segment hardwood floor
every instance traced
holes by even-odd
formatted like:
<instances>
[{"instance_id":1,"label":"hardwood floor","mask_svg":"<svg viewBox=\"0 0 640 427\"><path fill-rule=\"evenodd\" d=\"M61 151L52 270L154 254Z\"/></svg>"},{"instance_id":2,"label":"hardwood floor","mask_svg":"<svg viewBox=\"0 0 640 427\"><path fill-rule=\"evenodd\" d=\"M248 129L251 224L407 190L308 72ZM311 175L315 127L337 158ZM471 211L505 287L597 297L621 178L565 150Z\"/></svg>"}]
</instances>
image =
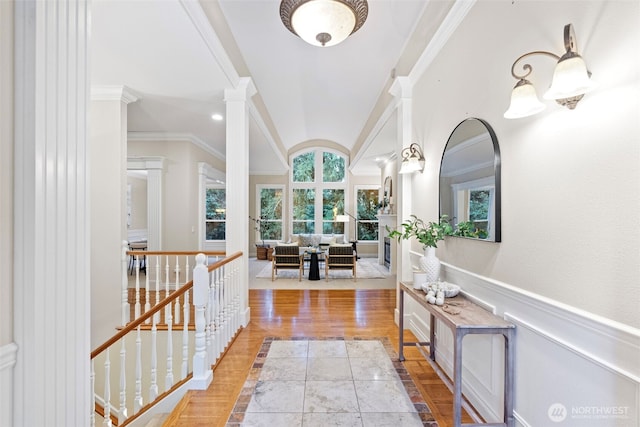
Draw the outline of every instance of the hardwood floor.
<instances>
[{"instance_id":1,"label":"hardwood floor","mask_svg":"<svg viewBox=\"0 0 640 427\"><path fill-rule=\"evenodd\" d=\"M331 337L335 336L360 337L389 337L397 350L398 330L394 322L395 290L249 290L249 304L251 308L251 323L239 333L233 344L215 370L213 382L207 391L190 391L165 422L164 426L224 426L243 385L264 338L268 336L287 337ZM405 365L432 412L440 427L452 427L452 395L420 353L415 348L405 348ZM465 412L463 422L474 422ZM407 339L414 339L413 334L409 333Z\"/></svg>"}]
</instances>

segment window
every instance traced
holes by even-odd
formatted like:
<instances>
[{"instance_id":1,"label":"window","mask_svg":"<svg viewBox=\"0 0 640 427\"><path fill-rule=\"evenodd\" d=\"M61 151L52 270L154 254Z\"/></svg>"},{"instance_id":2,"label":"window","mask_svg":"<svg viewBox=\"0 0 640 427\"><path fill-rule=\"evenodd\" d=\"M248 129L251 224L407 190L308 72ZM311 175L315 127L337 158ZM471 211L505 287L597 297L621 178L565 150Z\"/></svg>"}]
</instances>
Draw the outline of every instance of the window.
<instances>
[{"instance_id":1,"label":"window","mask_svg":"<svg viewBox=\"0 0 640 427\"><path fill-rule=\"evenodd\" d=\"M261 221L261 231L258 239L263 240L282 240L283 210L283 200L284 186L269 187L265 186L257 186L258 205L259 209L257 214Z\"/></svg>"},{"instance_id":2,"label":"window","mask_svg":"<svg viewBox=\"0 0 640 427\"><path fill-rule=\"evenodd\" d=\"M474 227L481 231L480 238L487 239L494 239L495 220L492 216L495 193L495 185L492 177L490 178L471 181L451 185L453 196L454 216L453 220L454 224L467 221L473 222Z\"/></svg>"},{"instance_id":3,"label":"window","mask_svg":"<svg viewBox=\"0 0 640 427\"><path fill-rule=\"evenodd\" d=\"M378 241L378 230L377 207L379 196L379 188L356 188L357 214L356 239L359 241Z\"/></svg>"},{"instance_id":4,"label":"window","mask_svg":"<svg viewBox=\"0 0 640 427\"><path fill-rule=\"evenodd\" d=\"M293 156L291 162L292 208L292 230L294 234L322 233L327 234L344 234L344 223L335 221L335 216L344 212L346 190L347 186L346 180L347 160L343 154L321 149L311 149L313 150L298 153Z\"/></svg>"},{"instance_id":5,"label":"window","mask_svg":"<svg viewBox=\"0 0 640 427\"><path fill-rule=\"evenodd\" d=\"M206 217L205 221L206 225L206 240L225 240L226 224L226 192L225 188L206 188Z\"/></svg>"}]
</instances>

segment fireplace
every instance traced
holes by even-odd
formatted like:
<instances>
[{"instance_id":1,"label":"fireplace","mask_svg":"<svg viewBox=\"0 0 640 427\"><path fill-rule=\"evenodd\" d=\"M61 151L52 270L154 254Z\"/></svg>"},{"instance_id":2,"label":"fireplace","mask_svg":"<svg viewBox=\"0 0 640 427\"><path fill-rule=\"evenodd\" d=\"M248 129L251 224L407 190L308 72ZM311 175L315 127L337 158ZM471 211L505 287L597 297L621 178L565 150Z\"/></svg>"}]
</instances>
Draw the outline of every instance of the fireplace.
<instances>
[{"instance_id":1,"label":"fireplace","mask_svg":"<svg viewBox=\"0 0 640 427\"><path fill-rule=\"evenodd\" d=\"M389 268L391 263L391 249L390 238L388 237L384 237L384 263L385 267Z\"/></svg>"}]
</instances>

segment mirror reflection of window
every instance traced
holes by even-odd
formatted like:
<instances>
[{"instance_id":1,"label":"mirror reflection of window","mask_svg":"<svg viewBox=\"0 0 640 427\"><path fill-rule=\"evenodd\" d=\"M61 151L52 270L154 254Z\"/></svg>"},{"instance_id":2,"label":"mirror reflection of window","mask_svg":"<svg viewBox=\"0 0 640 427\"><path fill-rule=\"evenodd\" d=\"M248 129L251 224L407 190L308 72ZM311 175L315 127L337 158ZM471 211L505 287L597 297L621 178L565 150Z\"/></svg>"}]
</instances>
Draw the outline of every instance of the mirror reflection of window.
<instances>
[{"instance_id":1,"label":"mirror reflection of window","mask_svg":"<svg viewBox=\"0 0 640 427\"><path fill-rule=\"evenodd\" d=\"M465 237L473 237L490 241L501 242L500 219L500 153L496 136L489 124L480 119L470 118L463 121L453 130L447 142L440 167L440 214L448 216L453 226L459 230L472 230L475 234L458 234Z\"/></svg>"}]
</instances>

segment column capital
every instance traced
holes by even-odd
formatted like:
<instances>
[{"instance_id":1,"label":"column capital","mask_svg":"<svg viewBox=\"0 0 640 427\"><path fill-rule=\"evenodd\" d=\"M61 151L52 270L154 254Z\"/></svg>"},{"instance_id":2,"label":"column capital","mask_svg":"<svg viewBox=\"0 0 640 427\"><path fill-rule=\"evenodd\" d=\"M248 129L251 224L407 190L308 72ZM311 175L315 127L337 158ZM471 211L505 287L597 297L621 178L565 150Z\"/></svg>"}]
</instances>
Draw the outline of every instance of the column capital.
<instances>
[{"instance_id":1,"label":"column capital","mask_svg":"<svg viewBox=\"0 0 640 427\"><path fill-rule=\"evenodd\" d=\"M254 84L252 79L249 77L241 77L238 84L235 88L230 89L226 89L224 93L224 98L225 102L242 101L249 101L251 97L257 93L257 90Z\"/></svg>"},{"instance_id":2,"label":"column capital","mask_svg":"<svg viewBox=\"0 0 640 427\"><path fill-rule=\"evenodd\" d=\"M412 96L413 84L408 76L399 76L395 78L389 91L396 99L403 98L411 98Z\"/></svg>"}]
</instances>

